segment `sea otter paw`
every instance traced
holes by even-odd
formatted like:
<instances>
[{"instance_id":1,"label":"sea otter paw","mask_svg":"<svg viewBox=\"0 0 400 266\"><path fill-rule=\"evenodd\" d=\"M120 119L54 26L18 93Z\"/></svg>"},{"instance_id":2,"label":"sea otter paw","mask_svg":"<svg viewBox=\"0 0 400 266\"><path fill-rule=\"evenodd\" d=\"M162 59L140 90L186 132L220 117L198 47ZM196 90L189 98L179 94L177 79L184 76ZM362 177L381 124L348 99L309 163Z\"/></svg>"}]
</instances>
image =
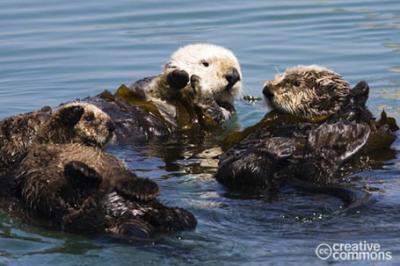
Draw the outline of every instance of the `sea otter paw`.
<instances>
[{"instance_id":1,"label":"sea otter paw","mask_svg":"<svg viewBox=\"0 0 400 266\"><path fill-rule=\"evenodd\" d=\"M89 216L96 211L98 206L95 199L91 197L87 199L86 199L80 207L79 209L71 208L68 209L68 213L67 214L63 216L62 221L63 219L64 224L71 224L78 220L80 220L87 216Z\"/></svg>"},{"instance_id":2,"label":"sea otter paw","mask_svg":"<svg viewBox=\"0 0 400 266\"><path fill-rule=\"evenodd\" d=\"M140 178L135 179L131 179L120 182L116 185L116 189L117 193L121 195L135 200L144 201L148 201L153 199L157 197L159 193L159 189L158 184L153 181L148 179Z\"/></svg>"},{"instance_id":3,"label":"sea otter paw","mask_svg":"<svg viewBox=\"0 0 400 266\"><path fill-rule=\"evenodd\" d=\"M130 220L123 223L109 230L111 233L132 239L145 239L149 238L154 230L154 228L148 224L143 221L137 219L133 220Z\"/></svg>"},{"instance_id":4,"label":"sea otter paw","mask_svg":"<svg viewBox=\"0 0 400 266\"><path fill-rule=\"evenodd\" d=\"M167 82L171 87L176 89L179 90L183 88L188 84L189 80L189 74L185 71L176 69L174 70L168 74L167 78Z\"/></svg>"},{"instance_id":5,"label":"sea otter paw","mask_svg":"<svg viewBox=\"0 0 400 266\"><path fill-rule=\"evenodd\" d=\"M77 183L81 185L85 184L94 186L99 184L101 182L102 178L95 170L84 163L79 161L70 161L65 165L64 170L65 175L71 180L75 183Z\"/></svg>"},{"instance_id":6,"label":"sea otter paw","mask_svg":"<svg viewBox=\"0 0 400 266\"><path fill-rule=\"evenodd\" d=\"M165 207L160 205L156 212L151 214L152 216L150 224L154 227L156 231L161 232L174 232L184 230L190 230L195 228L197 224L197 221L193 214L183 209L179 208L171 208ZM149 219L148 215L146 218Z\"/></svg>"},{"instance_id":7,"label":"sea otter paw","mask_svg":"<svg viewBox=\"0 0 400 266\"><path fill-rule=\"evenodd\" d=\"M193 92L193 93L198 94L202 93L201 92L200 77L196 75L192 75L190 79L190 84L192 88Z\"/></svg>"}]
</instances>

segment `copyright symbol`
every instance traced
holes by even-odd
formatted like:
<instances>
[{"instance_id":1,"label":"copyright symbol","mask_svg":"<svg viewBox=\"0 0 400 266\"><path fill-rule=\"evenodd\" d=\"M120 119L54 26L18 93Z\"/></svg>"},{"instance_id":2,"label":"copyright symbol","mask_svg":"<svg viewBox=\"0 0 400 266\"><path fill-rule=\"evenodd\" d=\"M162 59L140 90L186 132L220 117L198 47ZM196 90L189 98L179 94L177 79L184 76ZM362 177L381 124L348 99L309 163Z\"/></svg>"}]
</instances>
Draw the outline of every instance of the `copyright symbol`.
<instances>
[{"instance_id":1,"label":"copyright symbol","mask_svg":"<svg viewBox=\"0 0 400 266\"><path fill-rule=\"evenodd\" d=\"M330 245L326 243L320 243L316 248L315 252L316 256L322 260L327 260L332 254L332 249Z\"/></svg>"}]
</instances>

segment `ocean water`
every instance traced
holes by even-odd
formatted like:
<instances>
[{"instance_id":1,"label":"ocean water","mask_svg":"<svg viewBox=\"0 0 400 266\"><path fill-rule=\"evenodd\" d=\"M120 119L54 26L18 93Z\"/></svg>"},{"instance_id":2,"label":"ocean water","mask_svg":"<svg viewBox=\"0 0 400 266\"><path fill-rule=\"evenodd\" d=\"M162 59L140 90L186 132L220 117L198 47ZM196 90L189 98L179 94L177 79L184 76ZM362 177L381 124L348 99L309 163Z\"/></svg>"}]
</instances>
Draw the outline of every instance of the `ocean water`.
<instances>
[{"instance_id":1,"label":"ocean water","mask_svg":"<svg viewBox=\"0 0 400 266\"><path fill-rule=\"evenodd\" d=\"M123 83L129 83L146 76L157 74L173 51L184 44L195 42L212 42L232 49L240 60L244 77L244 92L260 97L263 82L288 67L300 64L321 64L339 72L353 84L364 79L372 86L368 106L377 116L382 109L400 120L400 2L396 0L321 0L241 1L129 0L99 1L2 0L0 6L0 118L95 94L105 89L113 90ZM372 193L373 200L365 208L352 212L338 212L341 203L332 198L289 191L282 193L277 200L243 199L228 194L211 176L216 170L197 155L201 149L195 145L188 145L184 148L174 142L162 147L153 146L113 148L109 151L126 161L138 175L156 180L161 185L161 199L167 204L185 207L194 213L198 220L198 227L193 231L163 236L150 245L126 245L101 238L97 239L36 228L11 219L3 212L0 217L0 264L9 265L235 265L315 265L328 264L315 256L315 248L322 243L350 243L362 241L380 244L383 250L392 252L393 259L384 263L395 265L400 263L400 160L387 161L382 169L359 173L362 179L377 190ZM239 122L243 127L256 123L268 109L261 103L250 104L237 100ZM337 263L360 265L358 261ZM399 151L400 140L392 146ZM381 262L364 262L373 266Z\"/></svg>"}]
</instances>

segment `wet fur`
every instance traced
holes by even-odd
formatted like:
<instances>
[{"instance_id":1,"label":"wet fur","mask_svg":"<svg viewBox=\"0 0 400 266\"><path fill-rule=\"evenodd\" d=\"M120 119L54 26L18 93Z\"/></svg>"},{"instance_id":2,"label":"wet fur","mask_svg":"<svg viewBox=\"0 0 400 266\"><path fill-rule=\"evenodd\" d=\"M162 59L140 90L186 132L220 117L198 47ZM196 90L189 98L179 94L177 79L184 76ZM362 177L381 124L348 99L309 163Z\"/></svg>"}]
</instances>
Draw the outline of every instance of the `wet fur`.
<instances>
[{"instance_id":1,"label":"wet fur","mask_svg":"<svg viewBox=\"0 0 400 266\"><path fill-rule=\"evenodd\" d=\"M332 115L340 110L344 104L348 102L348 97L350 94L350 86L348 82L343 79L341 75L329 69L314 65L309 66L300 66L289 68L283 73L278 75L272 80L266 82L264 88L264 94L268 96L266 98L273 108L278 109L286 113L307 118L313 118Z\"/></svg>"},{"instance_id":2,"label":"wet fur","mask_svg":"<svg viewBox=\"0 0 400 266\"><path fill-rule=\"evenodd\" d=\"M56 228L78 233L106 233L120 235L126 237L148 237L154 234L194 228L196 224L194 216L183 209L166 207L156 200L159 190L157 184L150 180L139 178L134 174L117 158L104 152L97 148L85 146L78 144L38 144L33 146L27 156L22 162L17 175L17 189L19 197L27 211L38 215L43 218L55 221Z\"/></svg>"},{"instance_id":3,"label":"wet fur","mask_svg":"<svg viewBox=\"0 0 400 266\"><path fill-rule=\"evenodd\" d=\"M263 120L252 129L241 141L230 148L221 156L218 170L215 178L230 189L244 191L267 191L274 194L285 184L298 184L295 186L305 188L309 191L334 194L346 201L354 199L352 191L343 188L339 189L336 185L349 181L348 176L360 170L368 168L375 164L374 155L369 147L374 139L379 138L388 140L373 148L390 153L390 146L395 138L394 132L399 128L394 124L383 114L380 120L375 120L365 104L368 98L369 88L367 82L360 82L352 90L348 90L346 83L342 79L335 87L335 82L341 78L332 71L314 66L310 67L301 67L290 69L273 81L267 83L264 94L276 109L265 116ZM292 108L294 95L289 97L285 93L293 94L301 91L315 91L326 92L325 98L332 101L331 105L326 104L316 105L310 104L316 99L322 98L316 94L310 94L306 97L301 96L302 100L299 109ZM302 84L309 76L303 73L306 69L312 77L316 71L322 75L317 78L330 85L326 80L335 76L330 87L316 88L314 83L307 87L294 89L292 85L283 88L287 82ZM280 91L285 91L284 95L279 95ZM300 78L300 83L294 80ZM313 105L316 109L308 108ZM337 94L336 89L342 91ZM300 186L298 181L302 182Z\"/></svg>"},{"instance_id":4,"label":"wet fur","mask_svg":"<svg viewBox=\"0 0 400 266\"><path fill-rule=\"evenodd\" d=\"M219 126L234 112L233 103L234 97L240 92L241 78L240 67L235 56L229 51L221 47L203 44L184 47L174 54L162 73L158 76L141 80L131 85L128 92L143 104L154 104L158 109L153 113L136 105L117 95L99 95L63 105L53 112L50 108L36 113L22 115L21 119L9 120L10 127L6 122L3 131L5 138L15 138L20 134L21 138L2 146L2 152L18 155L7 166L21 162L17 172L17 194L28 212L53 221L54 226L72 232L105 232L124 235L145 236L158 232L174 231L194 228L196 221L193 215L182 209L165 207L155 199L159 188L154 182L138 178L114 157L95 148L71 143L81 143L86 145L102 147L111 139L111 133L115 130L119 139L134 142L138 139L148 140L154 137L165 136L179 129L177 105L189 112L183 116L199 115L192 121L186 117L186 124L199 124L206 114ZM18 132L13 132L11 128L17 128ZM206 60L209 68L204 65Z\"/></svg>"},{"instance_id":5,"label":"wet fur","mask_svg":"<svg viewBox=\"0 0 400 266\"><path fill-rule=\"evenodd\" d=\"M0 121L0 172L3 176L10 175L10 171L21 161L34 143L82 143L102 147L113 137L113 125L111 119L103 112L94 106L86 103L72 103L63 105L54 110L49 107L45 107L38 111L14 116Z\"/></svg>"},{"instance_id":6,"label":"wet fur","mask_svg":"<svg viewBox=\"0 0 400 266\"><path fill-rule=\"evenodd\" d=\"M241 74L239 62L232 52L222 47L210 44L191 44L178 49L172 56L159 75L142 79L128 86L129 90L128 94L135 99L131 104L121 97L115 94L103 98L104 94L82 100L94 104L108 114L116 125L117 142L132 142L162 138L180 130L186 130L187 125L198 125L194 131L201 131L206 129L200 120L206 115L212 123L220 126L236 112L233 103L235 98L241 91ZM137 102L154 106L157 110L152 113L143 109ZM226 76L234 70L238 78L231 84ZM183 119L188 122L183 124L179 122Z\"/></svg>"}]
</instances>

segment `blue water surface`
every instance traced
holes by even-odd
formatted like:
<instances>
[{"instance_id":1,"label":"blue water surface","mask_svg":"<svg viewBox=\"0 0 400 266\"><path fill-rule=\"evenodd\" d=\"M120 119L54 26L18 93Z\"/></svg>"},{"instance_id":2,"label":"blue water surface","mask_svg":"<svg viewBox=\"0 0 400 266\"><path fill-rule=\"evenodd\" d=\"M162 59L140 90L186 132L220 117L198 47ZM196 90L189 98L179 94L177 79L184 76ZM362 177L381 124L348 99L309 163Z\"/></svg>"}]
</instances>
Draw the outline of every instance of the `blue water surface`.
<instances>
[{"instance_id":1,"label":"blue water surface","mask_svg":"<svg viewBox=\"0 0 400 266\"><path fill-rule=\"evenodd\" d=\"M231 48L240 60L244 77L244 90L246 94L261 96L262 83L287 67L300 64L319 64L335 69L353 84L364 79L372 86L368 106L376 116L383 108L392 116L400 119L400 2L396 0L321 0L241 1L129 0L100 1L0 0L0 118L37 109L45 105L55 106L62 102L96 94L105 89L113 90L121 84L159 73L171 53L180 46L194 42L211 42ZM198 219L198 228L193 231L168 235L149 245L127 245L103 239L95 239L32 227L11 219L5 214L0 215L0 264L11 265L286 265L327 264L316 257L314 248L321 243L341 243L363 241L375 242L393 253L393 259L385 263L396 265L400 264L400 160L388 161L383 169L359 173L375 190L372 203L356 212L337 213L340 202L329 197L308 195L293 191L282 193L278 200L244 199L228 196L223 188L211 177L215 170L200 156L198 147L190 145L184 148L172 143L162 147L175 156L160 156L159 147L152 146L111 148L111 152L126 162L138 175L156 180L161 185L161 198L165 203L186 208L193 212ZM267 110L262 103L250 104L237 101L239 122L244 126L256 123ZM400 142L396 141L393 148L400 149ZM361 262L341 262L358 266Z\"/></svg>"}]
</instances>

